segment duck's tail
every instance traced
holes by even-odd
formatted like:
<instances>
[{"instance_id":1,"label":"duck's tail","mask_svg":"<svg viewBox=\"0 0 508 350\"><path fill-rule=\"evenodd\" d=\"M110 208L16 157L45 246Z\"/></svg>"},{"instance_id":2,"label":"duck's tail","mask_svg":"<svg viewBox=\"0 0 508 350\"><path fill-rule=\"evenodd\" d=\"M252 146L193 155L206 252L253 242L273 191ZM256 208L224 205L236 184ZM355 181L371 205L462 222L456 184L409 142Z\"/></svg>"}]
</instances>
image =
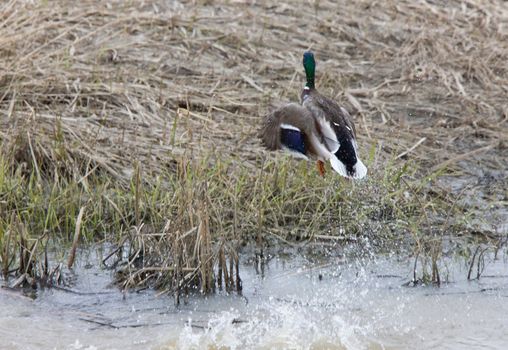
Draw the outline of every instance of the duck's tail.
<instances>
[{"instance_id":1,"label":"duck's tail","mask_svg":"<svg viewBox=\"0 0 508 350\"><path fill-rule=\"evenodd\" d=\"M340 175L347 178L358 180L364 178L367 174L367 169L363 162L358 158L356 163L349 169L347 169L346 165L341 161L334 155L331 155L330 161L332 168Z\"/></svg>"},{"instance_id":2,"label":"duck's tail","mask_svg":"<svg viewBox=\"0 0 508 350\"><path fill-rule=\"evenodd\" d=\"M360 179L364 178L367 174L367 169L366 167L360 159L358 158L356 163L353 168L354 168L354 174L353 178L356 179Z\"/></svg>"}]
</instances>

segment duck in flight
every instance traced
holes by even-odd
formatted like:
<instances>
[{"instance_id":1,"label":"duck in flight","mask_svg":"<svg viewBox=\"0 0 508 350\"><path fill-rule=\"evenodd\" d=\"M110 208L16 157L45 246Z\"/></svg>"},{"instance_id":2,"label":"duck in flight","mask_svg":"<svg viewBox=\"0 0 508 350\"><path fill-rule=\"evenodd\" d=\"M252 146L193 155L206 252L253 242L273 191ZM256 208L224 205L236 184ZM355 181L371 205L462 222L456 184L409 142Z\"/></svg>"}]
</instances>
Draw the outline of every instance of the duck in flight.
<instances>
[{"instance_id":1,"label":"duck in flight","mask_svg":"<svg viewBox=\"0 0 508 350\"><path fill-rule=\"evenodd\" d=\"M301 94L301 104L290 103L274 111L266 116L259 134L263 145L270 150L284 149L296 156L307 159L316 159L319 172L323 177L325 173L324 162L329 161L333 170L342 176L352 179L360 179L366 176L368 170L359 157L355 129L350 115L346 109L340 106L334 101L320 94L315 87L315 77L316 63L312 52L304 52L303 63L306 75L306 84Z\"/></svg>"}]
</instances>

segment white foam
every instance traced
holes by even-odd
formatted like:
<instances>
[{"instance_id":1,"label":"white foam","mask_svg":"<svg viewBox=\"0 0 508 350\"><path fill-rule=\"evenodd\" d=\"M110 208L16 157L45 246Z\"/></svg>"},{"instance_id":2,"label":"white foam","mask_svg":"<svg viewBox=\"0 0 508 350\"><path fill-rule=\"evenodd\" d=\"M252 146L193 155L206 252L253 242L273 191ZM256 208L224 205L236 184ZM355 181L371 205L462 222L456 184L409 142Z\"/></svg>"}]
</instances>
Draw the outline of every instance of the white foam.
<instances>
[{"instance_id":1,"label":"white foam","mask_svg":"<svg viewBox=\"0 0 508 350\"><path fill-rule=\"evenodd\" d=\"M294 300L294 303L282 301L272 298L253 309L242 315L236 310L220 312L210 319L204 330L194 329L189 324L181 333L176 345L180 349L220 348L235 349L291 349L330 348L330 343L335 345L331 348L346 349L363 349L365 341L361 335L366 332L359 325L350 321L337 314L327 317L328 321L323 322L324 313L317 307L310 307L301 301L298 297L288 296L287 300ZM322 301L319 296L309 302L319 305ZM333 309L337 309L336 305L329 305ZM241 320L240 324L237 320Z\"/></svg>"}]
</instances>

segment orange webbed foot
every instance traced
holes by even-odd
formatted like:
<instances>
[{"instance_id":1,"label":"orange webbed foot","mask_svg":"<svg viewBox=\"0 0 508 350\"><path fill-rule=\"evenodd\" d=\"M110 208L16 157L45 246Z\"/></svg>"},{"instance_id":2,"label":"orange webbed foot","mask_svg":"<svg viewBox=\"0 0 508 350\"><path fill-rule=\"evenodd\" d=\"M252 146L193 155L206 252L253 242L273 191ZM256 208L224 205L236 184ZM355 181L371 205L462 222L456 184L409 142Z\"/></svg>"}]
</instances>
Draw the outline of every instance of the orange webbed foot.
<instances>
[{"instance_id":1,"label":"orange webbed foot","mask_svg":"<svg viewBox=\"0 0 508 350\"><path fill-rule=\"evenodd\" d=\"M325 174L325 171L324 162L320 160L318 160L317 163L317 167L318 171L323 178Z\"/></svg>"}]
</instances>

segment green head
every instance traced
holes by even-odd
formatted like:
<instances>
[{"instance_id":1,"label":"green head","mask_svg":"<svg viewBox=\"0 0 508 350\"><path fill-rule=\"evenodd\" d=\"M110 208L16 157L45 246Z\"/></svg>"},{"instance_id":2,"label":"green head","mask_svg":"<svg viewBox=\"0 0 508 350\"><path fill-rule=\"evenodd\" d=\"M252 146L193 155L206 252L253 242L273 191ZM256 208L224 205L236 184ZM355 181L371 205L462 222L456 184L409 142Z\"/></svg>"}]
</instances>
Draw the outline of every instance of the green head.
<instances>
[{"instance_id":1,"label":"green head","mask_svg":"<svg viewBox=\"0 0 508 350\"><path fill-rule=\"evenodd\" d=\"M313 53L310 51L308 51L304 53L303 58L303 65L305 70L307 82L306 81L306 86L312 89L316 86L314 85L315 75L315 69L316 65Z\"/></svg>"}]
</instances>

